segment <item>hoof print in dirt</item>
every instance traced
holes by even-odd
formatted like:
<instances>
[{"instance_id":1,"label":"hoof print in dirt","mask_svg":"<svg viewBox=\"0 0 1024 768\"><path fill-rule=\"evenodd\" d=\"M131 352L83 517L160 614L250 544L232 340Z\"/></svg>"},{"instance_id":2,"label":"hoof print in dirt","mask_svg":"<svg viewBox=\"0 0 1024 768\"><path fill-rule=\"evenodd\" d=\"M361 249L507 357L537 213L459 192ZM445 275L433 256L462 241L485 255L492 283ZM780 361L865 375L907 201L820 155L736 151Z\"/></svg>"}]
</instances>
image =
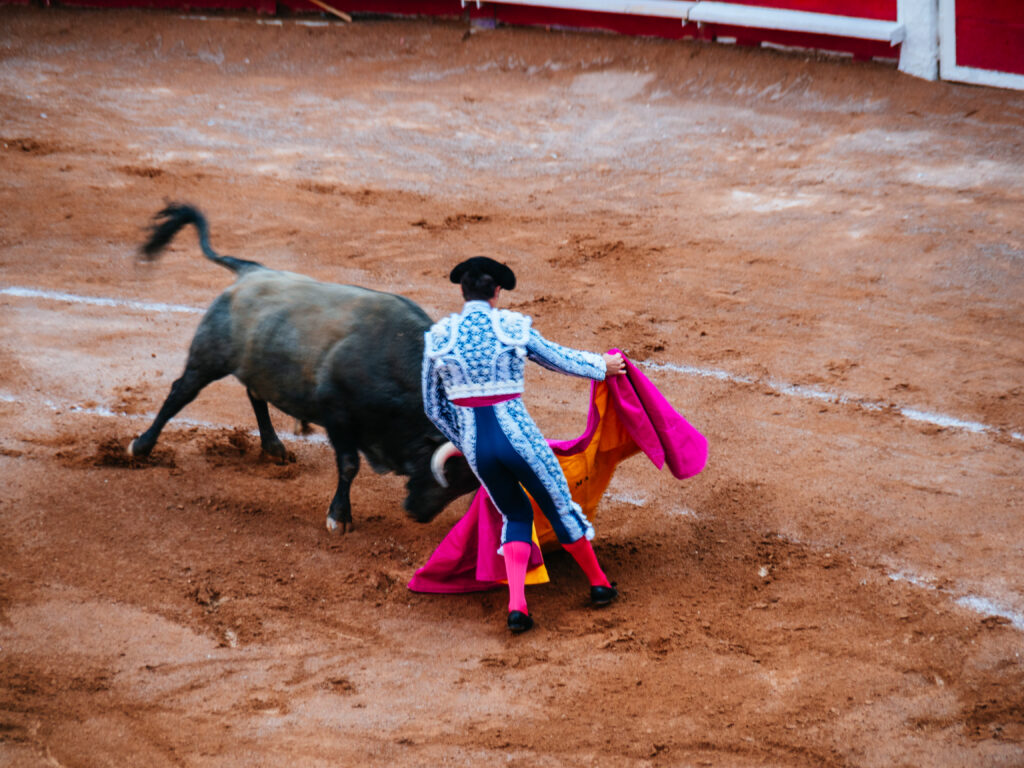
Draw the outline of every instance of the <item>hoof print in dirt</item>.
<instances>
[{"instance_id":1,"label":"hoof print in dirt","mask_svg":"<svg viewBox=\"0 0 1024 768\"><path fill-rule=\"evenodd\" d=\"M81 466L131 468L160 467L174 468L176 466L174 454L171 450L161 450L150 453L135 454L132 450L132 445L125 446L120 439L112 437L101 441L89 456L79 456L72 452L61 452L60 457L68 464Z\"/></svg>"},{"instance_id":2,"label":"hoof print in dirt","mask_svg":"<svg viewBox=\"0 0 1024 768\"><path fill-rule=\"evenodd\" d=\"M350 695L356 693L356 687L351 681L343 677L332 678L323 682L320 687L327 691L341 695Z\"/></svg>"},{"instance_id":3,"label":"hoof print in dirt","mask_svg":"<svg viewBox=\"0 0 1024 768\"><path fill-rule=\"evenodd\" d=\"M207 457L222 458L240 458L246 456L252 446L249 435L241 429L219 431L205 438L201 447L203 452Z\"/></svg>"}]
</instances>

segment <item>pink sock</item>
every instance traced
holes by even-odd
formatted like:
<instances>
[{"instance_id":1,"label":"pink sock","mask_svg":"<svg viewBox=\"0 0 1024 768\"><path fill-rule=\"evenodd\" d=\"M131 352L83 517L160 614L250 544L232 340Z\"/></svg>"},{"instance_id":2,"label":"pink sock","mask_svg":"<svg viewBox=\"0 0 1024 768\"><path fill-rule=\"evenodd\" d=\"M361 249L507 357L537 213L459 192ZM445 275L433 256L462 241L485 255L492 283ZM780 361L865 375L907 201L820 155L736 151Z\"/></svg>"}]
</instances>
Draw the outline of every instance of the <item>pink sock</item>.
<instances>
[{"instance_id":1,"label":"pink sock","mask_svg":"<svg viewBox=\"0 0 1024 768\"><path fill-rule=\"evenodd\" d=\"M563 548L573 557L583 570L592 586L610 586L610 582L601 568L589 540L582 538L570 544L562 544Z\"/></svg>"},{"instance_id":2,"label":"pink sock","mask_svg":"<svg viewBox=\"0 0 1024 768\"><path fill-rule=\"evenodd\" d=\"M528 615L528 610L525 595L525 580L531 552L531 543L519 541L511 541L504 544L503 549L509 592L509 611L520 611Z\"/></svg>"}]
</instances>

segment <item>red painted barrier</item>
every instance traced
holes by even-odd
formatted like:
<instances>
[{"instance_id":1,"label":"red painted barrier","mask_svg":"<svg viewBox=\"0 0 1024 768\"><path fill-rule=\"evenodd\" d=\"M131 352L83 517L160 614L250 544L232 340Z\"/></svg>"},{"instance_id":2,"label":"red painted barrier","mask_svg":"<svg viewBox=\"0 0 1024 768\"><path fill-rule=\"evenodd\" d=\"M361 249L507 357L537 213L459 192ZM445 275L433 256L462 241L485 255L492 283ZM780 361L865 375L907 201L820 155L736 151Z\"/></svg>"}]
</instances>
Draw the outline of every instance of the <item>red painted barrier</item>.
<instances>
[{"instance_id":1,"label":"red painted barrier","mask_svg":"<svg viewBox=\"0 0 1024 768\"><path fill-rule=\"evenodd\" d=\"M736 4L837 15L891 21L897 20L897 0L726 0Z\"/></svg>"},{"instance_id":2,"label":"red painted barrier","mask_svg":"<svg viewBox=\"0 0 1024 768\"><path fill-rule=\"evenodd\" d=\"M956 0L956 61L959 66L973 67L1016 74L1024 74L1024 3L1020 0Z\"/></svg>"},{"instance_id":3,"label":"red painted barrier","mask_svg":"<svg viewBox=\"0 0 1024 768\"><path fill-rule=\"evenodd\" d=\"M669 39L693 38L697 36L697 24L684 25L680 19L664 18L597 12L591 12L512 5L485 5L481 10L471 10L471 18L489 18L506 25L555 27L582 29L605 30L627 35L657 37Z\"/></svg>"},{"instance_id":4,"label":"red painted barrier","mask_svg":"<svg viewBox=\"0 0 1024 768\"><path fill-rule=\"evenodd\" d=\"M305 0L45 0L47 5L54 6L100 8L141 8L190 11L242 11L275 14L280 10L298 13L323 13L322 9ZM414 16L418 15L458 17L464 13L459 0L357 0L339 0L328 4L348 13L376 13ZM34 0L0 0L0 5L11 4L28 5Z\"/></svg>"},{"instance_id":5,"label":"red painted barrier","mask_svg":"<svg viewBox=\"0 0 1024 768\"><path fill-rule=\"evenodd\" d=\"M361 0L334 3L329 0L323 0L334 7L349 13L371 13L390 14L404 16L424 16L461 17L464 11L459 0ZM307 4L299 2L292 2L284 4L298 6ZM320 10L308 3L311 10Z\"/></svg>"},{"instance_id":6,"label":"red painted barrier","mask_svg":"<svg viewBox=\"0 0 1024 768\"><path fill-rule=\"evenodd\" d=\"M486 4L478 11L472 5L471 15L476 18L492 18L503 24L609 30L622 34L678 39L686 38L713 41L718 38L735 39L738 45L757 46L764 42L782 46L843 52L852 54L855 58L868 60L874 58L892 59L898 56L898 49L885 42L863 40L834 36L730 26L718 24L684 24L678 19L671 19L598 12L586 12L524 6ZM799 4L799 0L790 0L791 5ZM827 0L817 0L820 6ZM779 0L778 7L787 0ZM865 0L877 4L877 0Z\"/></svg>"},{"instance_id":7,"label":"red painted barrier","mask_svg":"<svg viewBox=\"0 0 1024 768\"><path fill-rule=\"evenodd\" d=\"M485 2L479 10L472 1L464 9L458 0L337 0L329 4L346 13L374 13L410 16L433 16L490 19L501 24L605 30L628 35L660 37L670 39L693 38L712 41L718 38L735 39L738 44L755 46L765 42L780 45L851 53L857 58L896 58L899 50L883 42L859 40L843 37L711 24L684 24L678 19L612 13L580 11ZM281 10L298 13L323 13L322 9L307 0L51 0L53 5L122 8L130 7L208 11L213 10L240 11L273 14ZM896 19L896 0L733 0L746 5L890 20ZM1 4L23 0L0 0Z\"/></svg>"},{"instance_id":8,"label":"red painted barrier","mask_svg":"<svg viewBox=\"0 0 1024 768\"><path fill-rule=\"evenodd\" d=\"M95 8L141 8L190 11L200 10L205 11L213 10L250 11L271 14L275 13L277 4L274 0L60 0L48 3L55 6Z\"/></svg>"}]
</instances>

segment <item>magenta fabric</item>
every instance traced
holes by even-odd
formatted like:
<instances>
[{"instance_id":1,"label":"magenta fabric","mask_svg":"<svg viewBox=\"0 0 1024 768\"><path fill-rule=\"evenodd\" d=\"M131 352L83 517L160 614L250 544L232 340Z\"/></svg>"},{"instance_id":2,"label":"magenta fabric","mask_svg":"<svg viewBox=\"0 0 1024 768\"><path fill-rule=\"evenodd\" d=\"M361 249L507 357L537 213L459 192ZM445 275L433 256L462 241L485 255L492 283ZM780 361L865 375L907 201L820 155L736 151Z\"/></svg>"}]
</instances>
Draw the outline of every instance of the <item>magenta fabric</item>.
<instances>
[{"instance_id":1,"label":"magenta fabric","mask_svg":"<svg viewBox=\"0 0 1024 768\"><path fill-rule=\"evenodd\" d=\"M680 479L694 476L705 467L708 453L707 439L680 415L640 370L627 359L625 374L608 378L609 401L631 438L659 469L667 465L673 476ZM425 564L414 575L408 586L411 591L452 594L487 590L502 584L506 576L504 560L496 551L500 548L502 519L482 487L477 493L466 513L451 530ZM556 454L569 455L586 449L596 430L599 417L594 401L595 383L591 389L587 429L579 438L566 441L549 441ZM529 566L532 569L544 563L539 547L533 544Z\"/></svg>"},{"instance_id":2,"label":"magenta fabric","mask_svg":"<svg viewBox=\"0 0 1024 768\"><path fill-rule=\"evenodd\" d=\"M691 477L701 472L707 461L708 447L706 438L683 418L640 370L626 359L627 375L611 377L607 382L611 393L610 399L627 431L640 448L659 469L666 465L677 480Z\"/></svg>"},{"instance_id":3,"label":"magenta fabric","mask_svg":"<svg viewBox=\"0 0 1024 768\"><path fill-rule=\"evenodd\" d=\"M624 358L626 365L626 374L606 379L610 392L610 401L630 435L640 448L660 470L667 463L674 478L683 479L697 475L706 464L708 449L706 438L678 413L650 380L628 358ZM593 436L599 419L593 396L597 382L592 384L587 427L580 437L565 441L548 441L556 455L570 455L586 448ZM620 352L613 348L610 353Z\"/></svg>"},{"instance_id":4,"label":"magenta fabric","mask_svg":"<svg viewBox=\"0 0 1024 768\"><path fill-rule=\"evenodd\" d=\"M497 395L476 397L462 398L451 401L457 405L464 407L481 407L500 403L519 398L520 394L507 394L503 395Z\"/></svg>"},{"instance_id":5,"label":"magenta fabric","mask_svg":"<svg viewBox=\"0 0 1024 768\"><path fill-rule=\"evenodd\" d=\"M418 570L408 585L409 590L419 592L453 594L487 590L499 585L507 578L504 560L497 552L501 538L502 519L482 487L474 497L468 510L447 535L431 556L426 564ZM529 570L542 565L543 559L540 548L532 543Z\"/></svg>"}]
</instances>

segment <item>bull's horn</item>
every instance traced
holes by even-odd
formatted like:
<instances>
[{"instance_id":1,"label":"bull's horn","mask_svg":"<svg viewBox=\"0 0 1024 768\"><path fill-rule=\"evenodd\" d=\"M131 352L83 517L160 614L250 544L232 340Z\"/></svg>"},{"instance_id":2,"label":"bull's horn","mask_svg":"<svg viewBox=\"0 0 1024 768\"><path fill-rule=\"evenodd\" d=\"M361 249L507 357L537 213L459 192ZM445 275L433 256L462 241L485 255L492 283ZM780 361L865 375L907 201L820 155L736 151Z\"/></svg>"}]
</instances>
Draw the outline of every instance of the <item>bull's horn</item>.
<instances>
[{"instance_id":1,"label":"bull's horn","mask_svg":"<svg viewBox=\"0 0 1024 768\"><path fill-rule=\"evenodd\" d=\"M444 469L445 465L449 458L462 454L450 441L446 441L435 450L431 459L431 470L436 481L444 488L448 488L448 482L445 476Z\"/></svg>"}]
</instances>

